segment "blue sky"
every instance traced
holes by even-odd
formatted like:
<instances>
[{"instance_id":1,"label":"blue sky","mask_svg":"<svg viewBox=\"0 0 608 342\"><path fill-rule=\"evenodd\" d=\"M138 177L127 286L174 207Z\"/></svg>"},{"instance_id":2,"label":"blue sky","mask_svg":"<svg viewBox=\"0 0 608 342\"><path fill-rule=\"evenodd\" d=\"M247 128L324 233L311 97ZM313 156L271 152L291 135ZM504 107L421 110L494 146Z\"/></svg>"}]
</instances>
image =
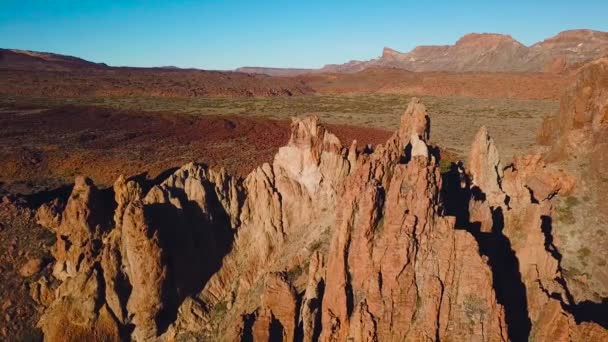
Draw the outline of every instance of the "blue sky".
<instances>
[{"instance_id":1,"label":"blue sky","mask_svg":"<svg viewBox=\"0 0 608 342\"><path fill-rule=\"evenodd\" d=\"M527 45L567 29L586 28L608 31L608 0L506 1L305 1L169 1L25 0L2 0L0 7L0 47L62 53L112 65L193 67L209 69L230 69L245 65L287 67L319 67L327 63L342 63L352 59L370 59L378 56L385 45L404 52L420 44L451 44L464 34L471 32L490 32L507 33Z\"/></svg>"}]
</instances>

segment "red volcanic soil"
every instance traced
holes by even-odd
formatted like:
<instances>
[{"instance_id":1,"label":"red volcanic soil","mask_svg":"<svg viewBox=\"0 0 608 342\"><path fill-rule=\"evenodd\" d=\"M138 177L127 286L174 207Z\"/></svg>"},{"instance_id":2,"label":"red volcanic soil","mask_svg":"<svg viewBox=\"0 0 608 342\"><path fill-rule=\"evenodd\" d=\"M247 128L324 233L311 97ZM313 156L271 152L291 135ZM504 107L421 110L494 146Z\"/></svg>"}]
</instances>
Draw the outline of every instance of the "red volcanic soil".
<instances>
[{"instance_id":1,"label":"red volcanic soil","mask_svg":"<svg viewBox=\"0 0 608 342\"><path fill-rule=\"evenodd\" d=\"M244 117L227 117L191 116L162 113L136 113L100 108L65 107L51 110L6 110L0 113L0 168L0 189L18 193L29 193L73 182L74 176L80 174L90 176L98 185L110 186L121 173L128 177L146 172L148 177L153 178L167 170L192 161L204 163L210 166L223 166L230 172L243 176L262 163L271 161L278 148L286 144L289 138L290 122ZM368 143L375 144L384 142L391 133L384 130L328 125L328 129L336 134L347 147L354 138L362 145Z\"/></svg>"}]
</instances>

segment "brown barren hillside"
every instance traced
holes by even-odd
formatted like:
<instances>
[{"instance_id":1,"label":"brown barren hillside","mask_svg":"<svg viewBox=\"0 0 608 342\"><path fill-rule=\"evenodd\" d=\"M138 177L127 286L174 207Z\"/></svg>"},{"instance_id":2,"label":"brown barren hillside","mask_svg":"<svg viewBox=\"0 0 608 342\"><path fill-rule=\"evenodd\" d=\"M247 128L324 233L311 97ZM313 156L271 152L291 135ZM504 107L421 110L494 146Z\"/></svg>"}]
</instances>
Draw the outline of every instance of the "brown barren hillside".
<instances>
[{"instance_id":1,"label":"brown barren hillside","mask_svg":"<svg viewBox=\"0 0 608 342\"><path fill-rule=\"evenodd\" d=\"M395 68L379 68L375 67L354 73L324 73L304 75L297 77L319 93L345 94L354 93L388 93L422 95L439 96L460 96L480 98L509 98L532 99L558 99L574 78L572 75L566 75L535 73L461 73L429 72L417 73Z\"/></svg>"},{"instance_id":2,"label":"brown barren hillside","mask_svg":"<svg viewBox=\"0 0 608 342\"><path fill-rule=\"evenodd\" d=\"M30 97L127 96L152 96L175 97L226 96L248 97L253 96L282 96L301 95L313 93L309 87L296 80L244 73L171 68L144 68L110 67L104 64L97 64L75 57L49 53L19 50L0 49L0 95L26 96Z\"/></svg>"},{"instance_id":3,"label":"brown barren hillside","mask_svg":"<svg viewBox=\"0 0 608 342\"><path fill-rule=\"evenodd\" d=\"M551 74L533 73L529 74L487 73L415 73L393 68L371 68L357 73L335 74L320 73L288 77L274 77L263 75L213 71L156 69L113 68L100 70L44 71L0 70L0 96L43 97L59 98L64 97L112 97L121 96L144 97L242 97L265 96L290 96L318 94L388 93L395 94L441 96L461 96L479 98L557 99L574 77L569 74Z\"/></svg>"},{"instance_id":4,"label":"brown barren hillside","mask_svg":"<svg viewBox=\"0 0 608 342\"><path fill-rule=\"evenodd\" d=\"M5 49L0 49L0 69L26 70L27 71L36 70L40 71L45 70L51 70L62 71L78 69L106 69L107 65L100 63L93 63L80 58L58 54L23 50Z\"/></svg>"},{"instance_id":5,"label":"brown barren hillside","mask_svg":"<svg viewBox=\"0 0 608 342\"><path fill-rule=\"evenodd\" d=\"M106 96L153 96L176 97L217 96L236 96L240 97L259 96L285 96L311 94L312 90L306 85L296 80L259 75L229 72L153 68L149 69L137 68L82 69L67 71L33 71L0 69L0 94L9 95L41 97Z\"/></svg>"},{"instance_id":6,"label":"brown barren hillside","mask_svg":"<svg viewBox=\"0 0 608 342\"><path fill-rule=\"evenodd\" d=\"M259 67L241 67L234 70L238 72L253 74L265 74L271 76L293 76L310 73L315 71L315 69L288 68L281 68Z\"/></svg>"}]
</instances>

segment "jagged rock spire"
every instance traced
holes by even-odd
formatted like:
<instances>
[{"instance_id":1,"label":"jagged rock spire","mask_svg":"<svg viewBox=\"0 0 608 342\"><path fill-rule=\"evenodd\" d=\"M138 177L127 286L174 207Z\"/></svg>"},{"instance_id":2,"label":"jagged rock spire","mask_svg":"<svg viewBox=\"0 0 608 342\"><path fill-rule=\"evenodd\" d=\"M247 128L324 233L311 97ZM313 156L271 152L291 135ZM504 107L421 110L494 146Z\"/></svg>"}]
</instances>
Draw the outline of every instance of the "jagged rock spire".
<instances>
[{"instance_id":1,"label":"jagged rock spire","mask_svg":"<svg viewBox=\"0 0 608 342\"><path fill-rule=\"evenodd\" d=\"M402 116L401 116L398 134L401 139L409 139L413 134L417 135L420 139L426 143L428 143L430 136L430 119L426 111L426 107L419 98L414 97L411 100Z\"/></svg>"},{"instance_id":2,"label":"jagged rock spire","mask_svg":"<svg viewBox=\"0 0 608 342\"><path fill-rule=\"evenodd\" d=\"M490 136L485 126L482 126L477 133L471 146L467 163L467 169L471 177L472 184L481 190L488 199L490 204L493 206L504 204L504 193L501 188L500 181L503 176L503 169L498 150L495 145L494 141Z\"/></svg>"}]
</instances>

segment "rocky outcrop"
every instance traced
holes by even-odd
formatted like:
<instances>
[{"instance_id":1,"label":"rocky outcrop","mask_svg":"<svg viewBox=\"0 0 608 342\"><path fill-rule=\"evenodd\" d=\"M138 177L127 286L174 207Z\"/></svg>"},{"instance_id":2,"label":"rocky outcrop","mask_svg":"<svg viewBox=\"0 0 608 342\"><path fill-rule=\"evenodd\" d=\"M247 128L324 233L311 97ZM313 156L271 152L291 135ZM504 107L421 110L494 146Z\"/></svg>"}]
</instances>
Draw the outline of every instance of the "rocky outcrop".
<instances>
[{"instance_id":1,"label":"rocky outcrop","mask_svg":"<svg viewBox=\"0 0 608 342\"><path fill-rule=\"evenodd\" d=\"M297 304L294 291L291 286L281 274L271 274L266 278L264 293L262 299L262 307L259 311L252 328L252 334L255 341L274 340L290 341L294 340L296 324L296 314Z\"/></svg>"},{"instance_id":2,"label":"rocky outcrop","mask_svg":"<svg viewBox=\"0 0 608 342\"><path fill-rule=\"evenodd\" d=\"M560 105L560 110L557 116L545 121L539 135L540 142L552 146L548 157L553 160L557 160L588 153L602 147L596 146L606 144L602 138L608 127L608 58L603 58L591 63L581 70L576 82L562 99Z\"/></svg>"},{"instance_id":3,"label":"rocky outcrop","mask_svg":"<svg viewBox=\"0 0 608 342\"><path fill-rule=\"evenodd\" d=\"M565 173L546 166L540 156L521 157L505 168L486 129L482 129L474 142L468 170L456 166L456 181L440 173L438 148L430 145L430 119L423 104L414 98L403 115L400 127L385 144L358 150L355 142L346 148L313 117L293 120L290 141L276 153L273 163L260 166L242 180L229 176L226 172L191 163L179 168L158 184L145 184L119 177L114 186L114 199L109 203L89 181L79 178L62 214L50 206L40 210L39 219L57 232L55 275L62 283L54 296L49 296L45 282L39 282L32 294L47 306L40 324L47 338L62 336L57 324L75 315L84 319L74 338L131 338L138 341L197 339L213 340L354 341L415 340L502 341L554 337L562 339L604 338L605 329L592 322L582 324L568 308L573 304L561 273L560 258L550 235L554 197L572 191L573 183Z\"/></svg>"},{"instance_id":4,"label":"rocky outcrop","mask_svg":"<svg viewBox=\"0 0 608 342\"><path fill-rule=\"evenodd\" d=\"M285 250L283 246L299 241L304 246L315 241L332 223L338 194L342 191L345 179L349 172L348 150L342 146L337 137L325 130L316 117L309 117L302 120L297 119L293 121L291 138L287 146L280 148L272 165L264 164L246 177L243 183L244 200L232 252L224 259L222 269L213 276L203 291L201 297L206 303L215 304L230 295L238 297L249 291L269 269L274 268L278 271L291 268L291 258L308 257L307 253L303 256L293 255L286 257L290 253L299 253L299 251ZM281 261L288 265L280 265Z\"/></svg>"},{"instance_id":5,"label":"rocky outcrop","mask_svg":"<svg viewBox=\"0 0 608 342\"><path fill-rule=\"evenodd\" d=\"M38 212L37 217L39 223L48 225L57 234L57 241L51 252L55 259L52 275L62 282L53 295L49 294L48 284L42 280L32 288L32 292L41 305L48 306L41 317L39 325L48 341L77 341L90 338L102 340L115 341L120 340L119 326L105 302L101 284L102 279L98 262L101 254L102 237L111 227L111 205L105 202L103 194L93 184L91 180L83 177L77 177L71 194L61 215L56 212L57 203L42 207Z\"/></svg>"},{"instance_id":6,"label":"rocky outcrop","mask_svg":"<svg viewBox=\"0 0 608 342\"><path fill-rule=\"evenodd\" d=\"M441 182L436 156L413 153L407 157L408 146L427 143L428 119L424 106L414 100L406 112L400 129L386 148L380 147L373 153L360 159L355 172L349 179L343 199L337 213L337 227L332 238L327 264L327 275L322 307L322 340L382 340L427 339L433 340L449 338L464 340L474 339L499 341L507 339L502 307L496 303L489 268L479 254L475 241L467 232L454 230L454 218L441 216L439 197Z\"/></svg>"},{"instance_id":7,"label":"rocky outcrop","mask_svg":"<svg viewBox=\"0 0 608 342\"><path fill-rule=\"evenodd\" d=\"M556 202L553 224L556 237L555 243L561 253L565 279L575 302L600 307L608 301L608 258L604 247L608 241L608 208L605 204L608 187L606 171L608 167L608 143L605 138L608 133L608 58L603 58L589 64L581 69L574 84L562 98L559 113L546 119L539 134L539 142L549 146L545 157L558 167L566 170L577 179L576 189L568 196Z\"/></svg>"},{"instance_id":8,"label":"rocky outcrop","mask_svg":"<svg viewBox=\"0 0 608 342\"><path fill-rule=\"evenodd\" d=\"M558 194L566 195L574 189L574 180L570 175L546 165L539 154L515 159L511 165L503 168L493 142L483 127L477 135L472 147L469 165L471 198L470 207L480 212L486 210L486 214L470 211L471 231L482 229L476 235L481 244L486 244L488 249L500 247L487 237L496 236L507 240L507 248L513 251L516 264L511 266L504 264L510 261L504 258L495 261L494 272L503 272L502 277L508 277L504 270L515 266L520 278L498 284L497 292L501 293L505 305L521 306L521 313L525 313L529 320L528 326L514 317L507 317L507 323L511 325L511 333L521 338L569 340L582 341L588 327L576 324L576 318L568 309L573 304L560 267L561 256L553 243L552 228L553 204L551 200ZM523 284L524 301L512 300L507 303L509 291L513 295L513 288L506 288L510 282ZM605 330L599 335L604 339L608 337ZM602 331L598 325L591 330Z\"/></svg>"},{"instance_id":9,"label":"rocky outcrop","mask_svg":"<svg viewBox=\"0 0 608 342\"><path fill-rule=\"evenodd\" d=\"M89 179L82 177L77 177L71 194L61 217L61 222L56 229L57 241L52 253L56 261L53 268L53 274L57 279L64 280L82 273L88 273L92 268L99 251L100 240L104 231L108 229L110 224L109 220L110 210L103 201L100 192ZM49 221L52 229L54 222Z\"/></svg>"},{"instance_id":10,"label":"rocky outcrop","mask_svg":"<svg viewBox=\"0 0 608 342\"><path fill-rule=\"evenodd\" d=\"M55 295L56 299L47 307L38 324L44 334L45 341L81 341L85 340L108 341L121 341L119 326L111 312L100 297L102 293L100 287L100 276L97 270L90 270L66 279L56 291Z\"/></svg>"},{"instance_id":11,"label":"rocky outcrop","mask_svg":"<svg viewBox=\"0 0 608 342\"><path fill-rule=\"evenodd\" d=\"M138 201L134 201L125 210L121 231L123 264L130 283L132 287L132 291L127 303L127 309L132 318L135 328L133 335L138 342L150 339L159 335L158 321L160 321L160 315L165 306L166 286L168 279L168 269L165 254L162 248L158 228L151 225L145 216L144 205Z\"/></svg>"},{"instance_id":12,"label":"rocky outcrop","mask_svg":"<svg viewBox=\"0 0 608 342\"><path fill-rule=\"evenodd\" d=\"M308 282L302 298L301 307L299 315L299 327L301 331L303 341L309 342L318 340L321 330L321 302L323 297L325 286L324 280L325 276L325 266L323 257L317 250L312 256L309 266L308 273Z\"/></svg>"},{"instance_id":13,"label":"rocky outcrop","mask_svg":"<svg viewBox=\"0 0 608 342\"><path fill-rule=\"evenodd\" d=\"M154 339L162 333L175 315L179 303L202 288L206 279L217 270L223 248L229 248L231 212L239 209L238 195L233 180L222 171L209 171L205 168L189 163L162 183L152 188L144 198L142 185L121 176L114 185L114 207L94 186L90 180L78 177L58 226L51 206L43 207L38 213L39 222L46 223L55 230L58 238L52 254L56 259L52 274L65 285L75 281L75 277L94 272L96 281L104 283L85 287L73 286L63 295L56 295L43 316L52 322L66 318L72 310L61 304L62 298L93 299L97 305L89 309L88 316L101 315L101 309L124 327L134 325L132 337L139 341ZM89 318L87 329L95 331L98 320ZM54 336L50 330L55 324L41 324L46 335ZM106 208L113 208L114 224L112 229L112 212ZM34 293L42 293L42 287Z\"/></svg>"}]
</instances>

